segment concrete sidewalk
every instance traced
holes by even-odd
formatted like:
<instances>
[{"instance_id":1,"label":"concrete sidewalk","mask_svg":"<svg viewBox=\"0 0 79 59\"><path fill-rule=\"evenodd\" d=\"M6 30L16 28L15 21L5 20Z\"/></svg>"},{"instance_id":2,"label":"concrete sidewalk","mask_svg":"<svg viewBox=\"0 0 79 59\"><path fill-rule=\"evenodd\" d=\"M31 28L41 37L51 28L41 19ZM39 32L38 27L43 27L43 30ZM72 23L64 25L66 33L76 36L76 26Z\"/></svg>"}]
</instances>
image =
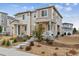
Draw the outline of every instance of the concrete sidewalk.
<instances>
[{"instance_id":1,"label":"concrete sidewalk","mask_svg":"<svg viewBox=\"0 0 79 59\"><path fill-rule=\"evenodd\" d=\"M37 56L35 55L30 53L19 51L14 48L6 48L0 47L0 56Z\"/></svg>"}]
</instances>

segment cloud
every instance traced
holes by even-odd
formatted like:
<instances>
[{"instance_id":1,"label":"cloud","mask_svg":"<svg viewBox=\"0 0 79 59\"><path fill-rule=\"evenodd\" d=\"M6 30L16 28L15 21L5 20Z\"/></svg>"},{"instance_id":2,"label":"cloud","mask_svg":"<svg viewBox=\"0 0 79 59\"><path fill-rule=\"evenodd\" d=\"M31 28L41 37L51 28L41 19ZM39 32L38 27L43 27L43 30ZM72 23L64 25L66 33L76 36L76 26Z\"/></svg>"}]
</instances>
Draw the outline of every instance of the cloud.
<instances>
[{"instance_id":1,"label":"cloud","mask_svg":"<svg viewBox=\"0 0 79 59\"><path fill-rule=\"evenodd\" d=\"M30 9L34 9L33 5Z\"/></svg>"},{"instance_id":2,"label":"cloud","mask_svg":"<svg viewBox=\"0 0 79 59\"><path fill-rule=\"evenodd\" d=\"M17 8L18 7L19 7L21 6L14 4L12 4L9 6Z\"/></svg>"},{"instance_id":3,"label":"cloud","mask_svg":"<svg viewBox=\"0 0 79 59\"><path fill-rule=\"evenodd\" d=\"M67 6L68 6L71 4L69 3L64 4Z\"/></svg>"},{"instance_id":4,"label":"cloud","mask_svg":"<svg viewBox=\"0 0 79 59\"><path fill-rule=\"evenodd\" d=\"M69 5L74 6L78 5L78 3L65 3L66 6L71 6Z\"/></svg>"},{"instance_id":5,"label":"cloud","mask_svg":"<svg viewBox=\"0 0 79 59\"><path fill-rule=\"evenodd\" d=\"M56 8L60 10L62 10L64 7L60 5L55 5Z\"/></svg>"},{"instance_id":6,"label":"cloud","mask_svg":"<svg viewBox=\"0 0 79 59\"><path fill-rule=\"evenodd\" d=\"M53 4L51 3L49 3L48 6L53 6Z\"/></svg>"},{"instance_id":7,"label":"cloud","mask_svg":"<svg viewBox=\"0 0 79 59\"><path fill-rule=\"evenodd\" d=\"M24 9L28 9L25 5L23 8Z\"/></svg>"},{"instance_id":8,"label":"cloud","mask_svg":"<svg viewBox=\"0 0 79 59\"><path fill-rule=\"evenodd\" d=\"M77 3L73 3L74 6L75 4L75 6L79 4Z\"/></svg>"},{"instance_id":9,"label":"cloud","mask_svg":"<svg viewBox=\"0 0 79 59\"><path fill-rule=\"evenodd\" d=\"M24 6L20 8L20 12L25 11L33 11L35 9L34 6L29 6L31 7L25 6Z\"/></svg>"},{"instance_id":10,"label":"cloud","mask_svg":"<svg viewBox=\"0 0 79 59\"><path fill-rule=\"evenodd\" d=\"M32 11L35 10L34 6L32 6L28 9Z\"/></svg>"},{"instance_id":11,"label":"cloud","mask_svg":"<svg viewBox=\"0 0 79 59\"><path fill-rule=\"evenodd\" d=\"M73 9L70 7L66 7L65 10L67 11L71 11Z\"/></svg>"}]
</instances>

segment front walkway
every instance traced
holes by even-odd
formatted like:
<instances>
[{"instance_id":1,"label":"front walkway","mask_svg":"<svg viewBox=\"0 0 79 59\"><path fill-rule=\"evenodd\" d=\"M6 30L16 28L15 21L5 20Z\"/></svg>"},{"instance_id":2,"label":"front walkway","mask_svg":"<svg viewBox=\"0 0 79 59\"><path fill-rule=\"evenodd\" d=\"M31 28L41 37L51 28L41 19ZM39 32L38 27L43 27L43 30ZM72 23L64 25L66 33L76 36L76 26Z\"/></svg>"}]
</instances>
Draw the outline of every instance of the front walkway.
<instances>
[{"instance_id":1,"label":"front walkway","mask_svg":"<svg viewBox=\"0 0 79 59\"><path fill-rule=\"evenodd\" d=\"M14 48L6 48L0 47L0 56L37 56L35 55L30 53L19 51Z\"/></svg>"}]
</instances>

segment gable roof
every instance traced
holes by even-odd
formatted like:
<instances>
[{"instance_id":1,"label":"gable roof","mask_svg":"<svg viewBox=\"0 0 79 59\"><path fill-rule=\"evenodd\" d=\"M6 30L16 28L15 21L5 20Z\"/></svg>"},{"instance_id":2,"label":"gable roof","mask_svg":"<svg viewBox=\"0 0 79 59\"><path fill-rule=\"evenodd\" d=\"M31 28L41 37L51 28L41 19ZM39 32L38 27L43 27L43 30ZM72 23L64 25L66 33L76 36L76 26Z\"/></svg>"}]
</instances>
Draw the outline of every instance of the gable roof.
<instances>
[{"instance_id":1,"label":"gable roof","mask_svg":"<svg viewBox=\"0 0 79 59\"><path fill-rule=\"evenodd\" d=\"M8 19L15 20L15 18L11 16L7 16Z\"/></svg>"},{"instance_id":2,"label":"gable roof","mask_svg":"<svg viewBox=\"0 0 79 59\"><path fill-rule=\"evenodd\" d=\"M15 16L19 14L27 13L30 12L34 12L34 11L43 9L52 8L56 11L61 18L64 18L62 16L58 11L55 6L50 6L46 7L38 8L33 11L28 11L16 13Z\"/></svg>"},{"instance_id":3,"label":"gable roof","mask_svg":"<svg viewBox=\"0 0 79 59\"><path fill-rule=\"evenodd\" d=\"M8 13L2 12L0 12L0 13L8 15Z\"/></svg>"},{"instance_id":4,"label":"gable roof","mask_svg":"<svg viewBox=\"0 0 79 59\"><path fill-rule=\"evenodd\" d=\"M14 16L18 16L16 15L21 14L32 12L30 11L23 11L25 12L20 12L15 14Z\"/></svg>"},{"instance_id":5,"label":"gable roof","mask_svg":"<svg viewBox=\"0 0 79 59\"><path fill-rule=\"evenodd\" d=\"M74 25L71 23L63 23L63 25L66 24Z\"/></svg>"}]
</instances>

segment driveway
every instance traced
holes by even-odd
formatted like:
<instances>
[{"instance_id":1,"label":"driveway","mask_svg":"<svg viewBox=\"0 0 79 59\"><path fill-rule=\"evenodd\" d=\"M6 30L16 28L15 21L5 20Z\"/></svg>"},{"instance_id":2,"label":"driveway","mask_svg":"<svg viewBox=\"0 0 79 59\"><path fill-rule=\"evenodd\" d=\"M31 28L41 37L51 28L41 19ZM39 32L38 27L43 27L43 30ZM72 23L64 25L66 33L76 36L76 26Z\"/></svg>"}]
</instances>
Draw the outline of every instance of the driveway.
<instances>
[{"instance_id":1,"label":"driveway","mask_svg":"<svg viewBox=\"0 0 79 59\"><path fill-rule=\"evenodd\" d=\"M30 53L19 51L14 48L6 48L0 47L0 56L37 56L35 55Z\"/></svg>"}]
</instances>

